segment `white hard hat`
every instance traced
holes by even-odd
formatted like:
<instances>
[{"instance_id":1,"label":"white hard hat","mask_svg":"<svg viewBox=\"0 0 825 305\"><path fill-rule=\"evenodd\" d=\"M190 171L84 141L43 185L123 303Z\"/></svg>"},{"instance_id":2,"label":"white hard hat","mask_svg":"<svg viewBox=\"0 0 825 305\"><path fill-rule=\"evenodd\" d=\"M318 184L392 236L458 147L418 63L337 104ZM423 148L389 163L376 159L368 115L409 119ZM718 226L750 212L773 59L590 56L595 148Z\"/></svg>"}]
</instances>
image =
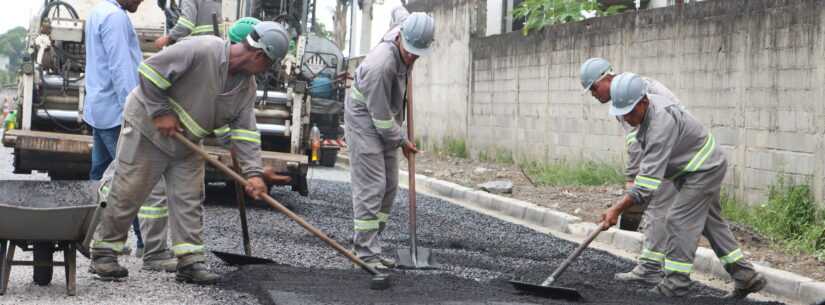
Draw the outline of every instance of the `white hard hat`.
<instances>
[{"instance_id":1,"label":"white hard hat","mask_svg":"<svg viewBox=\"0 0 825 305\"><path fill-rule=\"evenodd\" d=\"M606 74L612 71L612 67L608 61L602 58L590 58L582 64L581 69L580 76L581 84L585 91L589 90L592 86L595 83L602 77Z\"/></svg>"},{"instance_id":2,"label":"white hard hat","mask_svg":"<svg viewBox=\"0 0 825 305\"><path fill-rule=\"evenodd\" d=\"M647 93L647 84L643 81L641 77L633 73L622 73L613 79L610 87L612 103L609 112L610 115L615 116L621 116L630 112L635 106Z\"/></svg>"},{"instance_id":3,"label":"white hard hat","mask_svg":"<svg viewBox=\"0 0 825 305\"><path fill-rule=\"evenodd\" d=\"M262 49L267 56L274 62L279 62L287 53L289 46L289 37L286 31L281 24L270 21L264 21L255 25L252 32L247 35L247 42L251 46L257 48Z\"/></svg>"},{"instance_id":4,"label":"white hard hat","mask_svg":"<svg viewBox=\"0 0 825 305\"><path fill-rule=\"evenodd\" d=\"M402 38L402 43L405 50L413 54L420 56L425 56L432 53L431 45L434 39L434 29L435 31L434 20L432 17L420 12L416 12L407 17L401 27L400 31Z\"/></svg>"}]
</instances>

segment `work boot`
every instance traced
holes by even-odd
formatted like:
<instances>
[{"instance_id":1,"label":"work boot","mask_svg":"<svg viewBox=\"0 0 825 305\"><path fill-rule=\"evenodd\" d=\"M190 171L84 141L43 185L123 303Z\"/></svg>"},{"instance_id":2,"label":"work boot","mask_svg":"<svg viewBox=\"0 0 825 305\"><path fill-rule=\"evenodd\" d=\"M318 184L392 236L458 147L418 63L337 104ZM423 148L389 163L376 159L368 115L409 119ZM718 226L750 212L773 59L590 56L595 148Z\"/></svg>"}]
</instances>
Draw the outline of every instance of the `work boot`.
<instances>
[{"instance_id":1,"label":"work boot","mask_svg":"<svg viewBox=\"0 0 825 305\"><path fill-rule=\"evenodd\" d=\"M362 258L363 261L369 266L377 270L386 270L391 269L396 267L396 263L393 259L384 258L380 256L375 256L367 258ZM360 267L358 266L354 264L355 267Z\"/></svg>"},{"instance_id":2,"label":"work boot","mask_svg":"<svg viewBox=\"0 0 825 305\"><path fill-rule=\"evenodd\" d=\"M142 258L144 254L144 247L138 247L135 252L135 257L140 258Z\"/></svg>"},{"instance_id":3,"label":"work boot","mask_svg":"<svg viewBox=\"0 0 825 305\"><path fill-rule=\"evenodd\" d=\"M741 288L737 287L732 291L723 296L723 299L732 300L738 300L745 299L749 294L758 292L762 290L767 284L767 279L761 274L757 274L751 278L745 286L745 288Z\"/></svg>"},{"instance_id":4,"label":"work boot","mask_svg":"<svg viewBox=\"0 0 825 305\"><path fill-rule=\"evenodd\" d=\"M121 251L117 251L114 253L118 256L127 256L131 255L132 251L131 247L127 246L129 245L124 245Z\"/></svg>"},{"instance_id":5,"label":"work boot","mask_svg":"<svg viewBox=\"0 0 825 305\"><path fill-rule=\"evenodd\" d=\"M657 285L647 291L649 292L658 295L668 297L682 297L680 296L675 294L675 293L661 285Z\"/></svg>"},{"instance_id":6,"label":"work boot","mask_svg":"<svg viewBox=\"0 0 825 305\"><path fill-rule=\"evenodd\" d=\"M397 267L397 264L395 260L390 258L387 258L382 256L378 256L378 258L381 263L389 268L393 268Z\"/></svg>"},{"instance_id":7,"label":"work boot","mask_svg":"<svg viewBox=\"0 0 825 305\"><path fill-rule=\"evenodd\" d=\"M203 262L197 262L190 265L181 267L179 265L177 269L176 280L182 282L191 283L201 285L210 285L216 283L220 276L216 274L209 271L206 266Z\"/></svg>"},{"instance_id":8,"label":"work boot","mask_svg":"<svg viewBox=\"0 0 825 305\"><path fill-rule=\"evenodd\" d=\"M614 275L614 279L618 281L630 282L634 282L654 285L658 284L662 280L664 276L663 272L659 271L650 271L646 270L642 267L637 265L634 269L628 272L622 273L618 273Z\"/></svg>"},{"instance_id":9,"label":"work boot","mask_svg":"<svg viewBox=\"0 0 825 305\"><path fill-rule=\"evenodd\" d=\"M120 265L116 257L108 256L94 257L89 267L89 272L96 275L103 280L115 280L122 279L128 277L128 270Z\"/></svg>"},{"instance_id":10,"label":"work boot","mask_svg":"<svg viewBox=\"0 0 825 305\"><path fill-rule=\"evenodd\" d=\"M142 270L158 272L164 271L169 273L177 271L177 260L174 258L160 258L158 259L144 260Z\"/></svg>"}]
</instances>

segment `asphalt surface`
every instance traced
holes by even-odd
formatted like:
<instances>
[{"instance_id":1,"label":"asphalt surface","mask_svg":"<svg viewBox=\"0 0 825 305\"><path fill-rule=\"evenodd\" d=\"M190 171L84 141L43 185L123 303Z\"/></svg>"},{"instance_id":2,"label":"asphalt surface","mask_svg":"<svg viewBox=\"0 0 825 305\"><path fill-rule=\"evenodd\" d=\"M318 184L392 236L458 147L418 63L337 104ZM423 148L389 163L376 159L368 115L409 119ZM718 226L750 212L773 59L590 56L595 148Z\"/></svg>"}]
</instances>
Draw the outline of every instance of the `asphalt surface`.
<instances>
[{"instance_id":1,"label":"asphalt surface","mask_svg":"<svg viewBox=\"0 0 825 305\"><path fill-rule=\"evenodd\" d=\"M122 282L95 281L87 271L88 259L78 257L78 297L65 297L63 272L57 269L51 286L42 287L31 284L31 268L14 267L8 293L0 298L1 304L350 304L568 304L516 294L505 281L513 277L532 282L539 282L553 270L576 245L572 243L464 209L437 199L419 195L419 245L433 249L436 261L442 264L442 269L431 271L392 271L392 287L384 291L368 290L370 277L292 221L261 203L250 203L248 215L254 255L272 259L283 265L229 267L209 253L209 267L225 276L217 285L208 287L180 284L174 281L174 274L140 271L140 260L133 257L123 257L120 262L130 270L130 278ZM663 298L644 292L645 286L616 283L611 280L614 273L629 270L633 263L600 251L588 250L563 275L557 284L578 289L589 304L779 304L750 302L726 303L712 297L677 299ZM294 211L347 247L352 230L350 192L345 171L320 169L311 171L310 197L302 197L286 189L276 188L272 193L274 198L289 205ZM208 249L242 253L241 232L233 195L227 188L209 187L207 195L204 234ZM385 234L385 254L393 257L395 248L407 245L406 210L406 193L400 192ZM0 148L0 180L45 179L43 175L11 176L9 149ZM696 284L694 294L718 296L723 292ZM26 252L21 258L31 258Z\"/></svg>"},{"instance_id":2,"label":"asphalt surface","mask_svg":"<svg viewBox=\"0 0 825 305\"><path fill-rule=\"evenodd\" d=\"M418 195L419 242L421 246L433 249L436 261L442 264L442 268L434 271L397 271L392 273L394 285L387 291L368 290L370 277L283 216L258 205L249 212L255 255L272 258L282 265L268 266L248 266L227 274L219 286L256 295L263 304L562 304L570 303L519 295L506 281L515 277L528 282L541 282L577 245L573 243L539 233L529 229L470 211L431 197ZM599 304L779 304L752 302L728 302L717 299L724 293L697 283L692 293L706 297L678 299L664 298L644 291L650 286L617 283L612 280L612 274L629 270L633 266L631 262L598 250L587 250L558 281L557 285L576 288L584 295L586 303ZM303 198L288 192L274 191L275 198L284 202L290 202L293 210L344 244L352 232L350 189L348 183L316 180L311 187L312 198ZM385 235L385 256L394 256L396 247L408 245L406 192L400 192ZM239 229L231 227L210 237L210 240L224 239L220 243L230 245L226 250L241 253ZM237 212L229 207L216 216L219 207L212 207L212 221L231 220L237 217Z\"/></svg>"}]
</instances>

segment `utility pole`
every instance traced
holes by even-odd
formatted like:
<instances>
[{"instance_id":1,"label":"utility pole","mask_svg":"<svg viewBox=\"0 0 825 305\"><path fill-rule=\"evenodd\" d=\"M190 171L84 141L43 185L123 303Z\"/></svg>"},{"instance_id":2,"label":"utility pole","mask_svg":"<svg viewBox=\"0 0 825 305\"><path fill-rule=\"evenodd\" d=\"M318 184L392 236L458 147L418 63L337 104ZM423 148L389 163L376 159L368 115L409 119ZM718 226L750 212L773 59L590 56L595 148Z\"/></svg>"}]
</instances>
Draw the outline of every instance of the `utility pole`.
<instances>
[{"instance_id":1,"label":"utility pole","mask_svg":"<svg viewBox=\"0 0 825 305\"><path fill-rule=\"evenodd\" d=\"M372 11L373 0L361 0L361 8L362 16L360 34L361 32L360 47L360 54L366 54L370 49L372 45L371 40Z\"/></svg>"}]
</instances>

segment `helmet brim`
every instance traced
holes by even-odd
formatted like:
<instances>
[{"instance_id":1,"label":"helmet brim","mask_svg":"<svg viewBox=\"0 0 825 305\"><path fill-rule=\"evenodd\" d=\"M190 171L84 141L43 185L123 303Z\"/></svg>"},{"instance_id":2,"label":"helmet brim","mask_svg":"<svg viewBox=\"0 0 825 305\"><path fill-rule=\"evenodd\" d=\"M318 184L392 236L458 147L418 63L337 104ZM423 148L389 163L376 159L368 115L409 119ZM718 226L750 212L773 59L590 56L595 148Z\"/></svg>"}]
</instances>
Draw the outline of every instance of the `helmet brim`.
<instances>
[{"instance_id":1,"label":"helmet brim","mask_svg":"<svg viewBox=\"0 0 825 305\"><path fill-rule=\"evenodd\" d=\"M611 105L609 110L609 114L612 116L622 116L627 114L633 110L634 108L642 98L643 97L638 97L634 102L629 105L625 107L619 108L614 106L614 105L611 100Z\"/></svg>"},{"instance_id":2,"label":"helmet brim","mask_svg":"<svg viewBox=\"0 0 825 305\"><path fill-rule=\"evenodd\" d=\"M433 52L433 48L432 47L426 48L419 48L415 47L412 43L408 42L402 35L402 39L401 39L403 46L406 51L415 55L421 57L429 56Z\"/></svg>"}]
</instances>

